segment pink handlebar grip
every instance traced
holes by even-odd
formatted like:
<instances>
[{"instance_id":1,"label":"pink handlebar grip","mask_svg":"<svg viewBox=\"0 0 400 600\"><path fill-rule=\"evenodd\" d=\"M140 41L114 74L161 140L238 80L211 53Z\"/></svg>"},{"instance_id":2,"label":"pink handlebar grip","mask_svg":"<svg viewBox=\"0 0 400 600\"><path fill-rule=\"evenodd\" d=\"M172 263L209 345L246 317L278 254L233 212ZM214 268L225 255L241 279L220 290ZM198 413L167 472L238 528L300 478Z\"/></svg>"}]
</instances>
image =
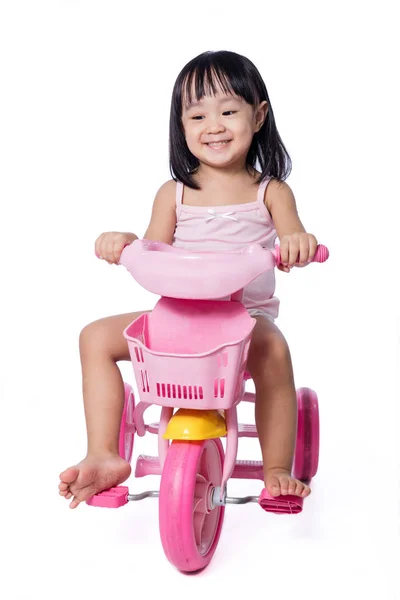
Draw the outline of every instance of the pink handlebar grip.
<instances>
[{"instance_id":1,"label":"pink handlebar grip","mask_svg":"<svg viewBox=\"0 0 400 600\"><path fill-rule=\"evenodd\" d=\"M329 251L327 247L322 244L317 246L317 249L312 261L313 262L317 262L321 263L326 261L328 259L329 255ZM277 265L281 264L280 248L277 244L275 247L275 253L276 263Z\"/></svg>"}]
</instances>

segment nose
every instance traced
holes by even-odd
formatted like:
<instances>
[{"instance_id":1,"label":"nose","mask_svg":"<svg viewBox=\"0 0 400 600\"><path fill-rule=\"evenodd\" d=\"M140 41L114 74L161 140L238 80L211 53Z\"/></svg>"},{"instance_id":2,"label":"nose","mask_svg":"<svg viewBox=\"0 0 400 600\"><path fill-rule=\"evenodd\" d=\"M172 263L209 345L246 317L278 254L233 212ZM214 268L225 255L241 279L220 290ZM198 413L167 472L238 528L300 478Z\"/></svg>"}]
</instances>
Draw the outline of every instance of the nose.
<instances>
[{"instance_id":1,"label":"nose","mask_svg":"<svg viewBox=\"0 0 400 600\"><path fill-rule=\"evenodd\" d=\"M213 115L215 116L211 116L207 119L207 123L206 132L209 134L217 134L222 132L226 129L225 128L219 117L219 115Z\"/></svg>"}]
</instances>

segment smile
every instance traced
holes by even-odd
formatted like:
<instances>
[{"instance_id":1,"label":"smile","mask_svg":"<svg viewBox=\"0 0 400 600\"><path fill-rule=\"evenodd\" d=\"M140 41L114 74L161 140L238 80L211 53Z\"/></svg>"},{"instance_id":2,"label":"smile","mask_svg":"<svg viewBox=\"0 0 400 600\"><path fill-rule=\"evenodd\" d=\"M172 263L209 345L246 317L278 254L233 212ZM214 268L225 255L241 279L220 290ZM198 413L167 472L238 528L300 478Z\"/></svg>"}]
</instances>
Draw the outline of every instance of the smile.
<instances>
[{"instance_id":1,"label":"smile","mask_svg":"<svg viewBox=\"0 0 400 600\"><path fill-rule=\"evenodd\" d=\"M231 140L225 140L223 141L206 143L206 145L212 148L219 149L217 148L221 148L227 145Z\"/></svg>"}]
</instances>

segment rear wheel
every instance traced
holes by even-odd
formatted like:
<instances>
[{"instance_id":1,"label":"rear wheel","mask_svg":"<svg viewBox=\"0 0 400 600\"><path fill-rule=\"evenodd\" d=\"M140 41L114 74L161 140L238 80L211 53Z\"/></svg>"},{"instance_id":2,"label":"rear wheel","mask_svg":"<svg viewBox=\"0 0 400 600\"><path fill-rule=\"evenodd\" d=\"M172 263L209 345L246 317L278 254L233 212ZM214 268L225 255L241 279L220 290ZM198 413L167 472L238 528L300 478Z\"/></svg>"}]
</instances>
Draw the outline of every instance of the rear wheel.
<instances>
[{"instance_id":1,"label":"rear wheel","mask_svg":"<svg viewBox=\"0 0 400 600\"><path fill-rule=\"evenodd\" d=\"M183 572L197 571L206 567L210 562L218 544L223 522L225 506L212 507L211 496L213 489L221 484L224 454L220 438L200 441L182 441L174 440L169 448L161 479L159 503L160 535L164 551L169 561Z\"/></svg>"},{"instance_id":2,"label":"rear wheel","mask_svg":"<svg viewBox=\"0 0 400 600\"><path fill-rule=\"evenodd\" d=\"M298 420L296 446L293 470L293 475L298 479L304 481L309 481L317 474L319 455L319 420L318 399L316 393L312 390L308 388L300 388L297 392L298 414Z\"/></svg>"}]
</instances>

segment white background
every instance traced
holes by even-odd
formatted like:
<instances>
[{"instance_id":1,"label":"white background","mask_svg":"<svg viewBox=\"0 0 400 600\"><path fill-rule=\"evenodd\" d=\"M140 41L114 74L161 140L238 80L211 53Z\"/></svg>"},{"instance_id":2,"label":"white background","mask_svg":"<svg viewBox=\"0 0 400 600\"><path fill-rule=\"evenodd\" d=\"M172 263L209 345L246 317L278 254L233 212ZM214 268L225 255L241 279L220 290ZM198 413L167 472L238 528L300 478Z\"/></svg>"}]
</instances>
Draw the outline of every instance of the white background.
<instances>
[{"instance_id":1,"label":"white background","mask_svg":"<svg viewBox=\"0 0 400 600\"><path fill-rule=\"evenodd\" d=\"M0 4L1 298L1 534L4 599L139 597L150 592L165 598L241 597L318 598L398 598L399 489L398 390L394 372L398 367L398 267L396 239L399 194L396 186L398 109L394 2L220 2L168 2L3 0ZM57 494L58 473L84 456L86 440L82 405L78 337L84 324L106 315L150 308L158 298L142 291L125 270L95 259L94 240L104 230L131 230L141 237L147 225L155 192L168 177L168 126L170 97L175 77L189 59L208 49L230 49L249 56L266 80L279 131L293 159L292 185L303 222L332 251L328 263L277 274L277 295L282 299L279 322L291 348L297 386L313 386L320 398L321 434L320 468L301 516L278 517L264 513L257 505L229 506L219 547L210 568L194 578L181 575L165 560L159 539L157 500L146 500L113 512L83 506L72 512ZM262 482L231 482L230 494L259 493ZM158 487L158 479L140 480L129 479L131 492ZM135 454L155 451L155 439L140 438L135 445ZM240 457L260 457L254 440L240 447ZM126 380L133 381L129 363L121 365ZM251 408L241 407L244 420L252 419Z\"/></svg>"}]
</instances>

